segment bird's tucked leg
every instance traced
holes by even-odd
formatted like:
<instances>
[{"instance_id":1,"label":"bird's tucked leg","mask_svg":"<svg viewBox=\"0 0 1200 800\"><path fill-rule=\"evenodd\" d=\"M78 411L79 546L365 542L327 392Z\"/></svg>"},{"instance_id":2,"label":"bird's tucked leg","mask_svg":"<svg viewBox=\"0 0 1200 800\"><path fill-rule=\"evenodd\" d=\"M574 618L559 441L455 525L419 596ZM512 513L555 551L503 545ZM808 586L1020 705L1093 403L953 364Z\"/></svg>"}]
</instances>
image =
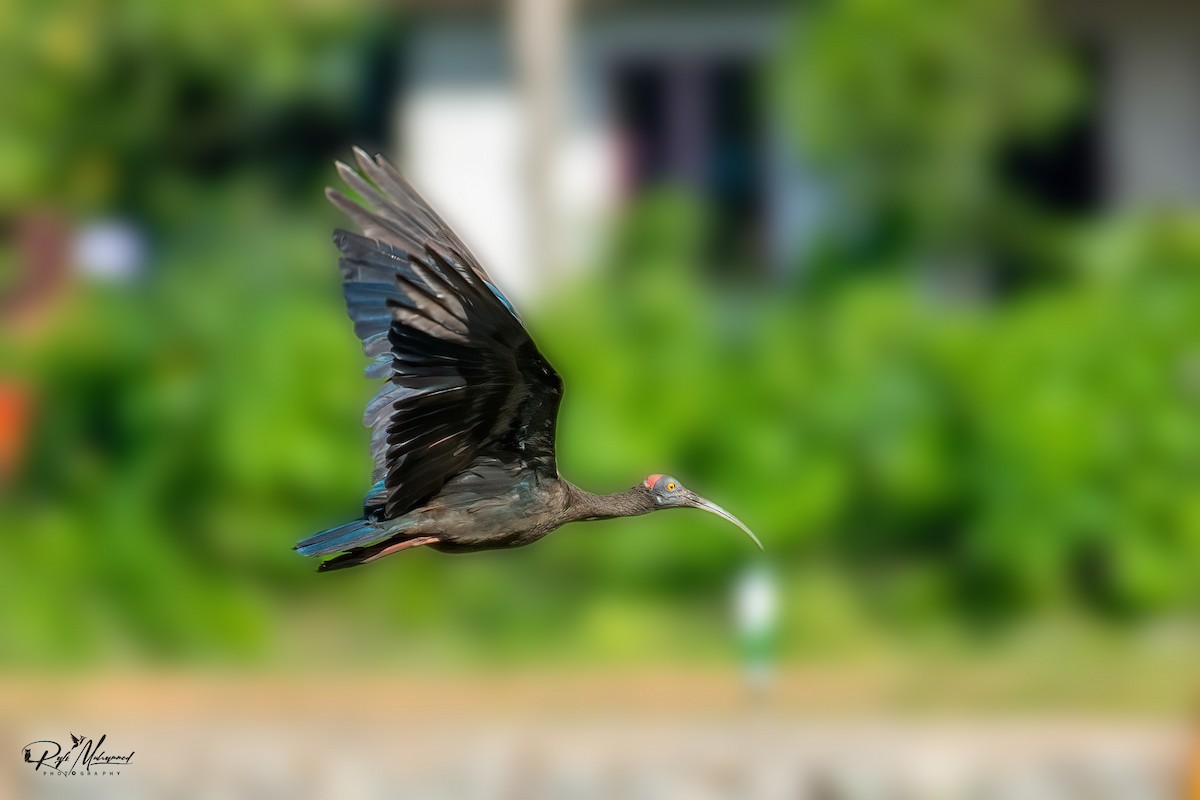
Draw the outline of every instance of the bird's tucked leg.
<instances>
[{"instance_id":1,"label":"bird's tucked leg","mask_svg":"<svg viewBox=\"0 0 1200 800\"><path fill-rule=\"evenodd\" d=\"M363 560L363 564L398 551L412 547L421 546L437 543L440 539L437 537L428 536L405 540L394 543L384 548L377 553L371 555Z\"/></svg>"},{"instance_id":2,"label":"bird's tucked leg","mask_svg":"<svg viewBox=\"0 0 1200 800\"><path fill-rule=\"evenodd\" d=\"M390 554L409 548L434 544L441 540L433 535L390 542L385 542L365 548L359 548L342 554L321 564L318 568L318 572L340 569L365 564Z\"/></svg>"}]
</instances>

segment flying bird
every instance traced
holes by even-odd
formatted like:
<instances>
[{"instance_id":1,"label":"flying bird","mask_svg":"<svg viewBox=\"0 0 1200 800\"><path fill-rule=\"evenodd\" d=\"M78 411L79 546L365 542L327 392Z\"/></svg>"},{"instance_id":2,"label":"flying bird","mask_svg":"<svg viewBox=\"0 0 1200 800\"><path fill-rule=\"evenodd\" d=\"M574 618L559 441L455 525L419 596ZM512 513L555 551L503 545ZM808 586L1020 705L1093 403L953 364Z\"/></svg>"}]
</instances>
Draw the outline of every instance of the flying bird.
<instances>
[{"instance_id":1,"label":"flying bird","mask_svg":"<svg viewBox=\"0 0 1200 800\"><path fill-rule=\"evenodd\" d=\"M720 516L742 528L761 549L761 543L739 519L668 475L652 474L623 493L596 495L560 477L555 458L555 427L564 385L559 375L541 354L510 303L456 235L385 159L354 149L358 171L338 162L337 171L366 207L329 188L326 196L355 223L362 233L334 230L347 309L370 363L365 374L388 380L367 407L363 423L372 430L373 484L365 497L362 518L315 534L299 542L294 549L306 556L334 556L319 565L319 572L357 566L409 548L426 547L453 553L522 546L536 541L568 522L639 515L667 508L698 508Z\"/></svg>"}]
</instances>

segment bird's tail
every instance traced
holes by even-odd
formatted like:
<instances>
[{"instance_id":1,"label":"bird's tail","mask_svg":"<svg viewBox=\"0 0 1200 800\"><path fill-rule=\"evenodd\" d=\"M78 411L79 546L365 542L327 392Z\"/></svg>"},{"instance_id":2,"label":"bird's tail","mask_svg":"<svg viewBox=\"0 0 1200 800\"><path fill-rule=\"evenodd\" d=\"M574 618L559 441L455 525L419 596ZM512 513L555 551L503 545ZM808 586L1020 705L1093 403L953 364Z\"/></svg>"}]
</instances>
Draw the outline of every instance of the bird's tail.
<instances>
[{"instance_id":1,"label":"bird's tail","mask_svg":"<svg viewBox=\"0 0 1200 800\"><path fill-rule=\"evenodd\" d=\"M294 549L305 556L316 556L342 552L353 548L360 547L377 542L381 539L385 538L386 534L366 519L359 519L314 534L302 540L295 545Z\"/></svg>"}]
</instances>

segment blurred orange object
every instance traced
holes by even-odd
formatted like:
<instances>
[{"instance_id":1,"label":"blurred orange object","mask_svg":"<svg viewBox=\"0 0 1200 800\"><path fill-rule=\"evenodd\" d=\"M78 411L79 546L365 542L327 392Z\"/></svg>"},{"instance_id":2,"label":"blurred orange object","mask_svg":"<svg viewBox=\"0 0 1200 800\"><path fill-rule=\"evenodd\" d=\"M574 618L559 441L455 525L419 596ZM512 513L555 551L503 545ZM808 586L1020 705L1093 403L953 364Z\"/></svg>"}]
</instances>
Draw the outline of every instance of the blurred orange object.
<instances>
[{"instance_id":1,"label":"blurred orange object","mask_svg":"<svg viewBox=\"0 0 1200 800\"><path fill-rule=\"evenodd\" d=\"M0 382L0 482L6 482L16 469L24 451L32 405L32 392L22 384Z\"/></svg>"}]
</instances>

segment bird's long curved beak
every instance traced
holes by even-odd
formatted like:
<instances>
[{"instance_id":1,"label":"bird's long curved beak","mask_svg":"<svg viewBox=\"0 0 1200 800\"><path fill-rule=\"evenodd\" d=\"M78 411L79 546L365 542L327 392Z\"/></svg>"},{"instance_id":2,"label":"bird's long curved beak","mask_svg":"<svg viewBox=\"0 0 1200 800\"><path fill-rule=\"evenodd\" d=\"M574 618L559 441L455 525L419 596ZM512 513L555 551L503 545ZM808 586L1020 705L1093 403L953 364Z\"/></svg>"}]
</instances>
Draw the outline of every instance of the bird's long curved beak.
<instances>
[{"instance_id":1,"label":"bird's long curved beak","mask_svg":"<svg viewBox=\"0 0 1200 800\"><path fill-rule=\"evenodd\" d=\"M723 518L736 525L751 538L760 550L764 550L762 543L749 528L732 514L714 503L694 493L689 493L687 500L687 505L707 511Z\"/></svg>"}]
</instances>

